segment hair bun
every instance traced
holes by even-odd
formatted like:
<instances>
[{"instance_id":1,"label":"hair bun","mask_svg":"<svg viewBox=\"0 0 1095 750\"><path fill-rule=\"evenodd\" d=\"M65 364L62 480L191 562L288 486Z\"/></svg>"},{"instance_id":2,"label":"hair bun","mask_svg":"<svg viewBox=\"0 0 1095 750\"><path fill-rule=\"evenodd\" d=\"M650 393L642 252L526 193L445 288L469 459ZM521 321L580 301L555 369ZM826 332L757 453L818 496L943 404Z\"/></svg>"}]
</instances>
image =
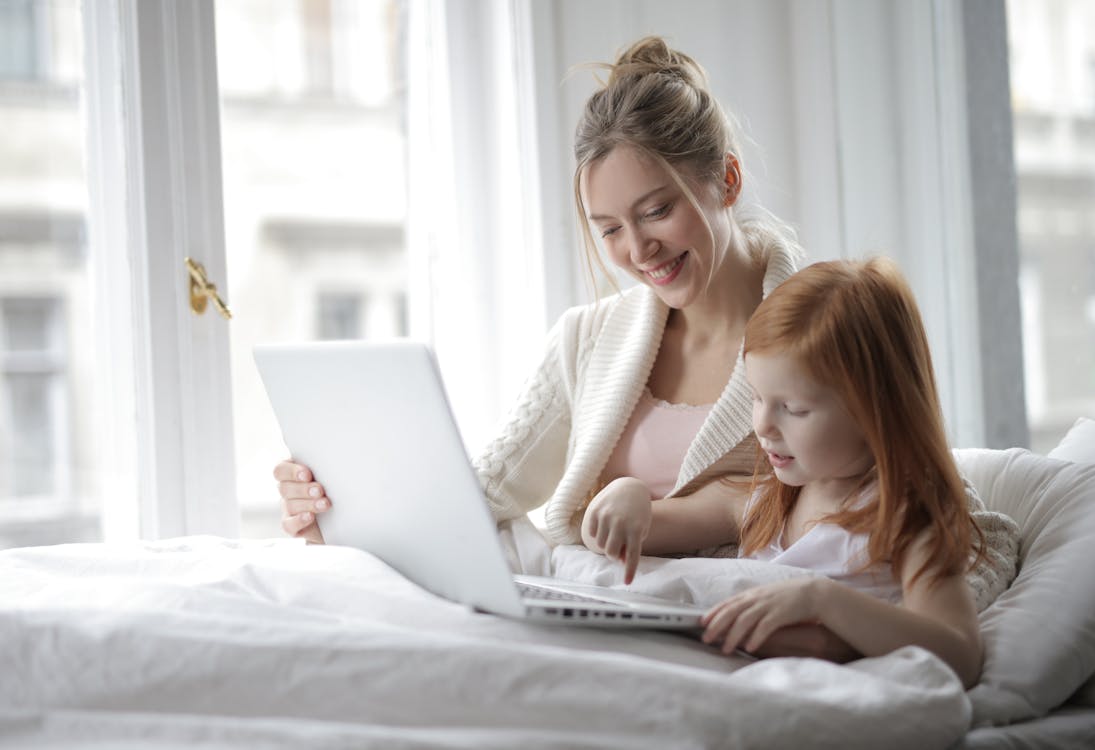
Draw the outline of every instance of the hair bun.
<instances>
[{"instance_id":1,"label":"hair bun","mask_svg":"<svg viewBox=\"0 0 1095 750\"><path fill-rule=\"evenodd\" d=\"M675 77L698 89L707 89L706 74L702 67L687 55L671 48L661 36L647 36L635 42L619 55L616 61L610 68L609 87L622 78L658 75Z\"/></svg>"}]
</instances>

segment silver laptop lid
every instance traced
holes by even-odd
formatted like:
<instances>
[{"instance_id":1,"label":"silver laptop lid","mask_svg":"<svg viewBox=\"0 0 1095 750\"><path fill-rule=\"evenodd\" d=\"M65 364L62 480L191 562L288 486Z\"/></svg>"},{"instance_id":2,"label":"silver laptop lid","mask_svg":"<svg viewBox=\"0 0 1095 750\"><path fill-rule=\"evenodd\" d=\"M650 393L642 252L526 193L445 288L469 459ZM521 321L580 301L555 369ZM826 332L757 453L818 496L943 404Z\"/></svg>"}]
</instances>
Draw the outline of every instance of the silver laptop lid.
<instances>
[{"instance_id":1,"label":"silver laptop lid","mask_svg":"<svg viewBox=\"0 0 1095 750\"><path fill-rule=\"evenodd\" d=\"M469 462L447 400L433 353L425 344L407 340L383 342L345 341L256 346L254 357L292 458L311 467L333 502L330 511L320 515L320 527L326 543L358 547L376 555L411 580L441 596L496 613L520 617L524 612L477 478Z\"/></svg>"}]
</instances>

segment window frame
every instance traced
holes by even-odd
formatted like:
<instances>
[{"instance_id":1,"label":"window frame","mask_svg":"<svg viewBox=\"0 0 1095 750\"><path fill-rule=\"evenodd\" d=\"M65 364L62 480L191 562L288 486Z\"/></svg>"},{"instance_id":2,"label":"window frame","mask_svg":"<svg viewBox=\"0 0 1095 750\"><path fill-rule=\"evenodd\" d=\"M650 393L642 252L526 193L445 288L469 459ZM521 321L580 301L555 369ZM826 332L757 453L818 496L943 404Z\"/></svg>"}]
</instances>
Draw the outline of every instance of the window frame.
<instances>
[{"instance_id":1,"label":"window frame","mask_svg":"<svg viewBox=\"0 0 1095 750\"><path fill-rule=\"evenodd\" d=\"M97 392L104 409L105 496L104 539L159 538L207 533L231 536L239 531L239 511L235 491L227 322L210 310L198 317L189 310L189 280L183 261L190 256L204 264L211 281L225 288L225 263L213 0L105 0L84 5L89 201L89 237L94 274L96 329L100 337Z\"/></svg>"}]
</instances>

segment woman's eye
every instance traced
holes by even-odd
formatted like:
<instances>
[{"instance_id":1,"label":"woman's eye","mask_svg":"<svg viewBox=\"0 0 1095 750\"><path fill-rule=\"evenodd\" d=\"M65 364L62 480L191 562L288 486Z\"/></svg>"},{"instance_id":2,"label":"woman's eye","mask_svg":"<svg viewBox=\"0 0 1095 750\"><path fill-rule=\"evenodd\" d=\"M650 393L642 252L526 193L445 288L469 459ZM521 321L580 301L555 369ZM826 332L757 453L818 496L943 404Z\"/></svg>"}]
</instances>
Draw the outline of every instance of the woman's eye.
<instances>
[{"instance_id":1,"label":"woman's eye","mask_svg":"<svg viewBox=\"0 0 1095 750\"><path fill-rule=\"evenodd\" d=\"M666 215L670 209L670 204L665 204L650 211L645 214L645 218L650 219L657 219Z\"/></svg>"},{"instance_id":2,"label":"woman's eye","mask_svg":"<svg viewBox=\"0 0 1095 750\"><path fill-rule=\"evenodd\" d=\"M619 227L613 227L602 230L601 235L601 239L606 238L618 231Z\"/></svg>"},{"instance_id":3,"label":"woman's eye","mask_svg":"<svg viewBox=\"0 0 1095 750\"><path fill-rule=\"evenodd\" d=\"M804 408L791 406L789 405L784 405L785 409L789 415L799 417L808 414L808 410Z\"/></svg>"}]
</instances>

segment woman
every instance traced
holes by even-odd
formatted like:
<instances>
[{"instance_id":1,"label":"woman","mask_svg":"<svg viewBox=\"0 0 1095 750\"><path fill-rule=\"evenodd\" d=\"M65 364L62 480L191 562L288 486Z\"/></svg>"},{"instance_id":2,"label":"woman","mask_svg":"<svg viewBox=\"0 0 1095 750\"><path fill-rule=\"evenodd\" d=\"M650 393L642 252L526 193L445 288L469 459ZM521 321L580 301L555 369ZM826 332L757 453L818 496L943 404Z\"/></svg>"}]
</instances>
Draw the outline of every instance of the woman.
<instances>
[{"instance_id":1,"label":"woman","mask_svg":"<svg viewBox=\"0 0 1095 750\"><path fill-rule=\"evenodd\" d=\"M800 252L789 229L762 210L745 217L737 210L743 179L738 134L708 90L703 70L690 58L652 36L635 42L609 69L608 82L588 100L575 136L575 199L586 241L587 262L601 264L593 234L598 236L610 261L640 282L636 288L566 312L550 333L546 356L498 436L475 462L494 515L501 522L544 504L548 534L555 543L578 543L586 507L609 510L635 496L672 500L653 504L652 520L641 534L622 528L606 533L604 551L627 561L630 579L641 550L650 553L690 552L736 540L733 504L744 502L744 493L708 486L716 477L751 474L756 448L750 425L750 397L742 375L739 352L745 323L765 294L793 273ZM283 528L290 534L321 541L314 515L331 506L307 467L284 461L275 470L284 504ZM710 506L719 521L710 524L710 513L693 513L698 505Z\"/></svg>"}]
</instances>

